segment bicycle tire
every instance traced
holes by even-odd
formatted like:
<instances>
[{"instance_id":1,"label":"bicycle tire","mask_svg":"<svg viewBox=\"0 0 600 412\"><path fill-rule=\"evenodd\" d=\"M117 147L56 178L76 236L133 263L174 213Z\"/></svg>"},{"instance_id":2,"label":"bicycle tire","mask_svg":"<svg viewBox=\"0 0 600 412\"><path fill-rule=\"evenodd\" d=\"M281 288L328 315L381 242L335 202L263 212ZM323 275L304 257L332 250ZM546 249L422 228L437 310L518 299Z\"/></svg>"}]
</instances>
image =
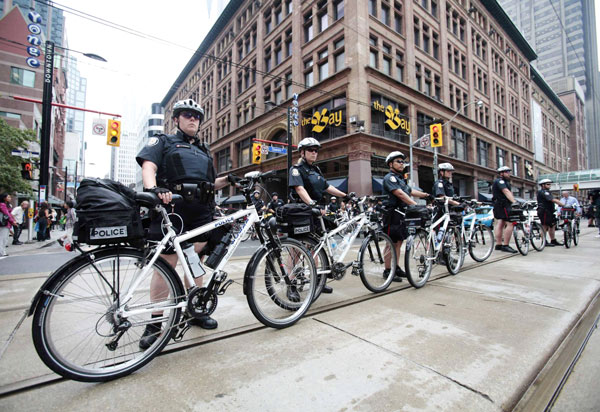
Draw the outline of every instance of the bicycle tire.
<instances>
[{"instance_id":1,"label":"bicycle tire","mask_svg":"<svg viewBox=\"0 0 600 412\"><path fill-rule=\"evenodd\" d=\"M567 222L569 223L564 223L563 228L563 239L565 248L569 249L571 247L572 227L571 222Z\"/></svg>"},{"instance_id":2,"label":"bicycle tire","mask_svg":"<svg viewBox=\"0 0 600 412\"><path fill-rule=\"evenodd\" d=\"M468 245L469 254L474 261L481 262L487 260L491 255L494 249L495 243L495 238L492 229L486 225L481 224L474 227L474 231L471 235L471 239ZM476 252L481 251L482 253Z\"/></svg>"},{"instance_id":3,"label":"bicycle tire","mask_svg":"<svg viewBox=\"0 0 600 412\"><path fill-rule=\"evenodd\" d=\"M579 223L580 222L576 221L572 228L572 233L573 245L576 246L578 245L579 241Z\"/></svg>"},{"instance_id":4,"label":"bicycle tire","mask_svg":"<svg viewBox=\"0 0 600 412\"><path fill-rule=\"evenodd\" d=\"M370 292L379 293L385 291L392 282L395 275L397 262L396 250L394 244L389 236L382 232L376 232L367 236L359 249L358 260L360 268L359 272L362 283ZM389 253L390 262L390 271L385 276L385 256ZM384 244L380 244L381 240Z\"/></svg>"},{"instance_id":5,"label":"bicycle tire","mask_svg":"<svg viewBox=\"0 0 600 412\"><path fill-rule=\"evenodd\" d=\"M444 246L449 247L446 251L446 267L450 274L454 275L458 274L464 262L465 252L460 231L457 227L449 226L444 236Z\"/></svg>"},{"instance_id":6,"label":"bicycle tire","mask_svg":"<svg viewBox=\"0 0 600 412\"><path fill-rule=\"evenodd\" d=\"M546 237L545 232L542 226L539 222L532 222L530 229L530 238L531 244L536 251L541 252L545 248L546 242Z\"/></svg>"},{"instance_id":7,"label":"bicycle tire","mask_svg":"<svg viewBox=\"0 0 600 412\"><path fill-rule=\"evenodd\" d=\"M420 288L424 286L428 280L431 274L433 265L432 261L433 247L429 244L428 235L424 230L420 229L414 235L410 235L406 242L405 257L405 272L410 284L416 288Z\"/></svg>"},{"instance_id":8,"label":"bicycle tire","mask_svg":"<svg viewBox=\"0 0 600 412\"><path fill-rule=\"evenodd\" d=\"M310 236L302 236L295 239L302 243L311 253L315 262L315 266L317 271L317 284L313 301L317 300L321 294L328 278L328 275L331 271L331 265L330 260L325 248L321 248L316 256L312 253L321 242Z\"/></svg>"},{"instance_id":9,"label":"bicycle tire","mask_svg":"<svg viewBox=\"0 0 600 412\"><path fill-rule=\"evenodd\" d=\"M518 252L524 256L528 255L529 247L529 240L525 231L524 227L522 223L519 223L513 227L513 236Z\"/></svg>"},{"instance_id":10,"label":"bicycle tire","mask_svg":"<svg viewBox=\"0 0 600 412\"><path fill-rule=\"evenodd\" d=\"M175 332L180 316L180 309L172 309L162 315L161 321L150 320L150 313L126 320L133 323L118 341L118 346L112 351L107 345L115 335L113 314L117 298L123 295L140 269L138 265L146 260L143 252L133 249L111 247L93 252L93 265L83 256L78 257L56 274L55 279L45 287L45 296L35 309L32 325L32 335L35 348L42 361L53 371L66 378L87 382L101 382L123 377L139 369L152 360L167 344ZM174 304L182 300L185 292L178 276L165 260L160 258L152 265L156 275L150 275L137 289L138 293L126 304L139 308L152 303L149 298L150 279L157 275L163 281L167 292L164 299L168 304ZM160 323L161 328L157 340L146 350L139 349L139 341L147 323Z\"/></svg>"},{"instance_id":11,"label":"bicycle tire","mask_svg":"<svg viewBox=\"0 0 600 412\"><path fill-rule=\"evenodd\" d=\"M244 288L248 304L255 317L266 326L279 329L294 325L308 310L313 300L316 286L317 274L313 259L309 251L299 241L289 238L280 241L280 248L270 250L265 247L258 249L251 258L246 268L244 279ZM287 278L279 272L279 268L285 268L285 273L291 273Z\"/></svg>"}]
</instances>

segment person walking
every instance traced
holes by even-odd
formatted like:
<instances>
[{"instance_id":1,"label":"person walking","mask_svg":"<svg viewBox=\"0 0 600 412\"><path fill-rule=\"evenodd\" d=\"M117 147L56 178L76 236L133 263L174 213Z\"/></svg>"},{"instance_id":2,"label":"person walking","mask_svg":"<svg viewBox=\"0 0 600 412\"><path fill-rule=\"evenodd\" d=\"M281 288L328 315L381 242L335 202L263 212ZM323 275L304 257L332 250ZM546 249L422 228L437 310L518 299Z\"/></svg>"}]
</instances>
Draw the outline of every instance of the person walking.
<instances>
[{"instance_id":1,"label":"person walking","mask_svg":"<svg viewBox=\"0 0 600 412\"><path fill-rule=\"evenodd\" d=\"M37 241L43 241L49 239L48 230L50 219L50 215L49 206L47 202L42 202L39 207L38 213L37 217L38 219L36 224L38 228L37 235Z\"/></svg>"},{"instance_id":2,"label":"person walking","mask_svg":"<svg viewBox=\"0 0 600 412\"><path fill-rule=\"evenodd\" d=\"M23 243L19 241L20 236L25 225L27 221L25 217L29 206L29 201L23 201L20 205L14 208L11 212L17 224L14 228L13 238L12 245L22 245Z\"/></svg>"},{"instance_id":3,"label":"person walking","mask_svg":"<svg viewBox=\"0 0 600 412\"><path fill-rule=\"evenodd\" d=\"M509 220L511 205L516 202L511 190L510 179L511 169L505 165L497 169L499 176L493 183L492 188L493 213L496 220L495 233L496 246L494 250L498 250L510 253L517 253L516 250L509 246L513 228L512 224Z\"/></svg>"},{"instance_id":4,"label":"person walking","mask_svg":"<svg viewBox=\"0 0 600 412\"><path fill-rule=\"evenodd\" d=\"M12 199L10 195L6 193L1 193L0 196L0 257L9 255L6 252L6 247L8 243L9 234L12 227L17 225L16 221L11 213L11 207L10 203Z\"/></svg>"},{"instance_id":5,"label":"person walking","mask_svg":"<svg viewBox=\"0 0 600 412\"><path fill-rule=\"evenodd\" d=\"M62 206L66 211L64 215L64 229L66 232L59 240L58 238L58 243L62 246L67 239L72 235L72 232L75 221L76 216L74 207L74 203L72 201L68 201Z\"/></svg>"}]
</instances>

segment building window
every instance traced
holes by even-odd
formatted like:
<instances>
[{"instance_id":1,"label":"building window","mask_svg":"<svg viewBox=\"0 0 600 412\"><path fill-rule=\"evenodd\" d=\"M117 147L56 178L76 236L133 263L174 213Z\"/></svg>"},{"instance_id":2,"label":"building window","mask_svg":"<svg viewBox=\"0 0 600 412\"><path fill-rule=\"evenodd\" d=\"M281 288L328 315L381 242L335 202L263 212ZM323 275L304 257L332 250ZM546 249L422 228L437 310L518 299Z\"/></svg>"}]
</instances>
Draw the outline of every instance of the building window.
<instances>
[{"instance_id":1,"label":"building window","mask_svg":"<svg viewBox=\"0 0 600 412\"><path fill-rule=\"evenodd\" d=\"M404 81L404 54L400 52L396 52L396 80L403 83Z\"/></svg>"},{"instance_id":2,"label":"building window","mask_svg":"<svg viewBox=\"0 0 600 412\"><path fill-rule=\"evenodd\" d=\"M346 127L347 122L346 117L346 100L345 95L340 95L317 106L302 112L302 121L303 137L311 136L320 141L336 138L347 134Z\"/></svg>"},{"instance_id":3,"label":"building window","mask_svg":"<svg viewBox=\"0 0 600 412\"><path fill-rule=\"evenodd\" d=\"M217 153L217 157L218 173L222 173L230 169L230 164L231 160L230 155L230 149L228 146L227 148L222 150Z\"/></svg>"},{"instance_id":4,"label":"building window","mask_svg":"<svg viewBox=\"0 0 600 412\"><path fill-rule=\"evenodd\" d=\"M305 43L310 41L313 37L313 28L312 15L313 14L309 13L304 16L304 39Z\"/></svg>"},{"instance_id":5,"label":"building window","mask_svg":"<svg viewBox=\"0 0 600 412\"><path fill-rule=\"evenodd\" d=\"M372 16L377 17L377 4L376 0L369 0L368 4L369 14Z\"/></svg>"},{"instance_id":6,"label":"building window","mask_svg":"<svg viewBox=\"0 0 600 412\"><path fill-rule=\"evenodd\" d=\"M507 162L506 155L506 151L500 148L496 148L496 163L498 168L507 165L506 160Z\"/></svg>"},{"instance_id":7,"label":"building window","mask_svg":"<svg viewBox=\"0 0 600 412\"><path fill-rule=\"evenodd\" d=\"M336 21L344 16L344 0L338 0L334 1L334 17Z\"/></svg>"},{"instance_id":8,"label":"building window","mask_svg":"<svg viewBox=\"0 0 600 412\"><path fill-rule=\"evenodd\" d=\"M520 167L520 157L516 155L512 155L512 165L513 173L512 171L513 176L517 176L517 177L521 174L519 173Z\"/></svg>"},{"instance_id":9,"label":"building window","mask_svg":"<svg viewBox=\"0 0 600 412\"><path fill-rule=\"evenodd\" d=\"M304 66L306 70L304 74L304 82L306 87L310 87L314 84L313 77L313 61L314 60L310 59L304 62Z\"/></svg>"},{"instance_id":10,"label":"building window","mask_svg":"<svg viewBox=\"0 0 600 412\"><path fill-rule=\"evenodd\" d=\"M328 77L329 75L328 61L326 59L324 62L319 64L318 66L319 74L319 81L322 81Z\"/></svg>"},{"instance_id":11,"label":"building window","mask_svg":"<svg viewBox=\"0 0 600 412\"><path fill-rule=\"evenodd\" d=\"M382 23L388 26L390 25L390 8L384 4L382 4L381 7L381 14L380 19Z\"/></svg>"},{"instance_id":12,"label":"building window","mask_svg":"<svg viewBox=\"0 0 600 412\"><path fill-rule=\"evenodd\" d=\"M320 15L319 16L320 32L323 32L328 26L328 14L326 13L324 13Z\"/></svg>"},{"instance_id":13,"label":"building window","mask_svg":"<svg viewBox=\"0 0 600 412\"><path fill-rule=\"evenodd\" d=\"M11 78L10 76L11 83L16 84L23 86L32 88L35 87L35 72L28 70L20 68L15 67L11 67Z\"/></svg>"},{"instance_id":14,"label":"building window","mask_svg":"<svg viewBox=\"0 0 600 412\"><path fill-rule=\"evenodd\" d=\"M345 56L344 41L344 37L334 42L334 56L335 72L342 70L345 66Z\"/></svg>"},{"instance_id":15,"label":"building window","mask_svg":"<svg viewBox=\"0 0 600 412\"><path fill-rule=\"evenodd\" d=\"M468 135L464 132L455 128L451 128L451 135L453 154L455 158L459 160L468 161Z\"/></svg>"},{"instance_id":16,"label":"building window","mask_svg":"<svg viewBox=\"0 0 600 412\"><path fill-rule=\"evenodd\" d=\"M478 139L477 142L477 154L478 158L477 160L479 165L486 167L489 167L489 143L486 142L482 140Z\"/></svg>"},{"instance_id":17,"label":"building window","mask_svg":"<svg viewBox=\"0 0 600 412\"><path fill-rule=\"evenodd\" d=\"M251 148L253 137L247 138L238 143L238 167L242 167L251 164Z\"/></svg>"}]
</instances>

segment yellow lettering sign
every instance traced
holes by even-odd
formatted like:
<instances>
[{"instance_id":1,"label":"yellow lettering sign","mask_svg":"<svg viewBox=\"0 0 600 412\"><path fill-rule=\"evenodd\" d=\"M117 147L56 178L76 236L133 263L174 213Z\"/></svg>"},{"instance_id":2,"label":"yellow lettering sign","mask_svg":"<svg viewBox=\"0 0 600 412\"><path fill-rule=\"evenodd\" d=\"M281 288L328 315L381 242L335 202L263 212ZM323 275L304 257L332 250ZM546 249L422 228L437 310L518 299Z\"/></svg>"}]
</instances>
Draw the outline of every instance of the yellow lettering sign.
<instances>
[{"instance_id":1,"label":"yellow lettering sign","mask_svg":"<svg viewBox=\"0 0 600 412\"><path fill-rule=\"evenodd\" d=\"M403 117L400 117L401 113L399 108L394 108L390 105L384 107L381 103L377 101L373 101L373 108L378 111L385 113L387 119L384 123L393 130L397 130L399 128L406 132L408 134L410 134L410 121Z\"/></svg>"},{"instance_id":2,"label":"yellow lettering sign","mask_svg":"<svg viewBox=\"0 0 600 412\"><path fill-rule=\"evenodd\" d=\"M311 130L316 133L322 133L328 125L341 126L342 122L342 109L335 112L329 113L327 109L325 108L320 111L315 112L311 118L306 119L302 119L301 125L304 126L311 124L313 125Z\"/></svg>"}]
</instances>

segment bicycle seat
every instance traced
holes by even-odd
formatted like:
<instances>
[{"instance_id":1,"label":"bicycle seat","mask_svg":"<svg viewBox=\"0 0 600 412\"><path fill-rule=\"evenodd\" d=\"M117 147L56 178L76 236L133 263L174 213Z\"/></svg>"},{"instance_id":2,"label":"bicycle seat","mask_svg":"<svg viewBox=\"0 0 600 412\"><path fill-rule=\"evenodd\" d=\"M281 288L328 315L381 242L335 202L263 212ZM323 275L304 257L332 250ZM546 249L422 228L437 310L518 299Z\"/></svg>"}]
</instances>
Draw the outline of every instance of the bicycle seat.
<instances>
[{"instance_id":1,"label":"bicycle seat","mask_svg":"<svg viewBox=\"0 0 600 412\"><path fill-rule=\"evenodd\" d=\"M153 208L162 202L155 193L149 192L137 192L135 196L136 202L141 206ZM184 199L181 195L173 194L172 197L172 203L178 203Z\"/></svg>"}]
</instances>

